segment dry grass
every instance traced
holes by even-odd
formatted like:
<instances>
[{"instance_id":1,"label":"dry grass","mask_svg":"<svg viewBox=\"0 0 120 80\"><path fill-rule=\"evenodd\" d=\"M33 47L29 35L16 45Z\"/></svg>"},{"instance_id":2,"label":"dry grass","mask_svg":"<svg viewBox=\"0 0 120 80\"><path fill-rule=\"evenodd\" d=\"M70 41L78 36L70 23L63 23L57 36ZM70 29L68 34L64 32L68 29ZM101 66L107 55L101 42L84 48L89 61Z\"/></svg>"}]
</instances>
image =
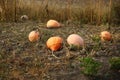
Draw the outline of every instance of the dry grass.
<instances>
[{"instance_id":1,"label":"dry grass","mask_svg":"<svg viewBox=\"0 0 120 80\"><path fill-rule=\"evenodd\" d=\"M103 43L98 40L98 36L100 32L106 29L106 26L99 26L87 25L83 25L83 27L78 25L67 25L63 27L56 29L47 29L43 26L39 26L39 30L42 34L41 38L38 42L30 43L28 39L28 35L31 30L36 29L38 28L39 22L15 23L14 22L6 23L2 22L4 23L0 23L0 73L0 79L3 80L71 80L69 79L78 80L94 80L92 79L88 79L88 76L84 77L84 76L81 72L80 61L79 63L79 58L81 58L89 56L95 59L103 64L101 70L98 75L100 74L103 78L99 77L100 79L101 80L116 80L118 79L120 75L115 72L115 77L113 74L109 73L109 66L108 59L114 56L120 56L120 48L120 38L119 40L120 34L119 36L120 30L119 32L120 27L115 26L110 30L109 30L112 34L114 39L112 41ZM48 38L52 36L56 36L56 35L60 36L63 38L64 42L63 49L54 53L57 56L61 58L62 59L57 59L52 56L51 55L51 51L46 48L46 42ZM86 51L78 50L73 51L68 49L69 47L67 43L66 42L67 37L73 33L75 33L80 35L84 40L86 44ZM98 79L97 77L96 80Z\"/></svg>"},{"instance_id":2,"label":"dry grass","mask_svg":"<svg viewBox=\"0 0 120 80\"><path fill-rule=\"evenodd\" d=\"M0 0L0 56L0 80L71 80L69 79L76 80L98 80L96 79L105 80L118 80L120 75L120 70L113 73L110 69L109 59L112 57L120 57L120 40L119 38L120 28L118 25L116 26L111 25L111 29L108 30L108 25L100 25L102 26L90 25L93 24L98 24L109 23L113 21L115 21L114 18L120 21L120 13L119 15L120 10L120 6L115 4L120 3L119 2L115 2L112 0L56 0L4 0ZM96 76L89 77L82 74L81 71L84 68L80 67L81 63L79 59L81 58L88 57L88 56L102 63L101 69L100 70ZM56 51L54 54L59 57L61 59L57 59L52 56L51 57L51 52L46 46L46 42L48 38L52 36L56 36L57 35L63 37L64 43L63 47L60 51ZM69 45L67 44L66 40L69 35L75 33L81 36L84 40L86 45L86 49L84 51L80 50L77 50L73 51L69 49ZM60 28L56 29L49 29L45 28L45 24L41 22L45 22L50 19L55 19L61 22L69 22L70 20L70 24L63 23L64 26ZM40 40L38 42L30 43L28 39L28 35L31 30L36 30L34 29L38 29L42 35ZM101 42L99 36L100 32L104 30L107 30L112 33L112 37L113 39L109 42ZM26 15L28 16L30 21L23 23L19 22L22 15ZM74 19L73 23L77 23L78 24L71 24ZM83 24L81 25L79 23L86 23L88 24ZM13 21L17 22L19 23L13 23L15 22ZM4 21L6 22L1 22Z\"/></svg>"},{"instance_id":3,"label":"dry grass","mask_svg":"<svg viewBox=\"0 0 120 80\"><path fill-rule=\"evenodd\" d=\"M41 1L35 0L11 0L13 1L7 0L0 0L0 15L1 21L19 21L21 15L28 15L30 20L37 20L43 22L47 21L49 19L55 19L61 21L61 22L69 20L80 21L82 23L90 23L94 24L109 23L111 22L112 8L112 0L85 0L87 1L79 0L68 0L64 1L54 0L48 1L50 0L39 0Z\"/></svg>"}]
</instances>

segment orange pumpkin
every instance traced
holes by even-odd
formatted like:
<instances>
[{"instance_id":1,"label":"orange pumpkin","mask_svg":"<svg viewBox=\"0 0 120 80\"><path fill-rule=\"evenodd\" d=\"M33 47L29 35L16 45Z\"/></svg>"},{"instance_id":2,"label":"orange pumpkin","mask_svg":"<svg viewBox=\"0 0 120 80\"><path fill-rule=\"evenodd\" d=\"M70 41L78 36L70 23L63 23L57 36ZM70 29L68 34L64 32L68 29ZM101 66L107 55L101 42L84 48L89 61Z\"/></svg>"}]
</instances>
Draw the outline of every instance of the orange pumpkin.
<instances>
[{"instance_id":1,"label":"orange pumpkin","mask_svg":"<svg viewBox=\"0 0 120 80\"><path fill-rule=\"evenodd\" d=\"M47 28L56 28L61 26L59 22L55 20L49 20L47 23Z\"/></svg>"},{"instance_id":2,"label":"orange pumpkin","mask_svg":"<svg viewBox=\"0 0 120 80\"><path fill-rule=\"evenodd\" d=\"M112 37L110 33L111 32L106 31L102 31L100 35L102 41L110 41Z\"/></svg>"},{"instance_id":3,"label":"orange pumpkin","mask_svg":"<svg viewBox=\"0 0 120 80\"><path fill-rule=\"evenodd\" d=\"M83 47L84 45L84 41L82 37L81 37L77 34L73 34L69 35L67 39L67 43L70 45L77 46L79 49L79 47Z\"/></svg>"},{"instance_id":4,"label":"orange pumpkin","mask_svg":"<svg viewBox=\"0 0 120 80\"><path fill-rule=\"evenodd\" d=\"M38 40L40 36L39 37L39 32L37 31L31 31L29 34L28 38L30 42L34 42Z\"/></svg>"},{"instance_id":5,"label":"orange pumpkin","mask_svg":"<svg viewBox=\"0 0 120 80\"><path fill-rule=\"evenodd\" d=\"M58 50L62 47L63 39L60 37L56 37L58 36L54 37L50 37L47 41L46 43L47 47L53 51L57 51Z\"/></svg>"}]
</instances>

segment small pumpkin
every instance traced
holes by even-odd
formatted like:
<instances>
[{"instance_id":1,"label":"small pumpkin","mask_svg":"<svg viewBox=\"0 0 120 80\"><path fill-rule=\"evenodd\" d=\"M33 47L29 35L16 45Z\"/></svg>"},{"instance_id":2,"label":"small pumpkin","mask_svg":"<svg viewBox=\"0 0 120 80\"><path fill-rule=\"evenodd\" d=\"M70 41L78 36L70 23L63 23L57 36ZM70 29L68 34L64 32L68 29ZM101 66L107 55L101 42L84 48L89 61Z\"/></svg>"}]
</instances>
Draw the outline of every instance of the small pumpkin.
<instances>
[{"instance_id":1,"label":"small pumpkin","mask_svg":"<svg viewBox=\"0 0 120 80\"><path fill-rule=\"evenodd\" d=\"M112 37L110 33L111 32L106 31L102 31L100 35L102 41L110 41Z\"/></svg>"},{"instance_id":2,"label":"small pumpkin","mask_svg":"<svg viewBox=\"0 0 120 80\"><path fill-rule=\"evenodd\" d=\"M32 42L38 41L40 36L38 31L31 31L28 36L29 41Z\"/></svg>"},{"instance_id":3,"label":"small pumpkin","mask_svg":"<svg viewBox=\"0 0 120 80\"><path fill-rule=\"evenodd\" d=\"M82 37L81 37L77 34L72 34L68 36L67 41L67 42L70 46L71 47L78 47L76 48L84 47L84 41Z\"/></svg>"},{"instance_id":4,"label":"small pumpkin","mask_svg":"<svg viewBox=\"0 0 120 80\"><path fill-rule=\"evenodd\" d=\"M57 51L58 50L62 47L63 39L60 37L56 36L54 37L50 37L47 41L46 43L47 47L53 51Z\"/></svg>"},{"instance_id":5,"label":"small pumpkin","mask_svg":"<svg viewBox=\"0 0 120 80\"><path fill-rule=\"evenodd\" d=\"M20 17L21 21L25 21L29 19L27 15L23 15Z\"/></svg>"},{"instance_id":6,"label":"small pumpkin","mask_svg":"<svg viewBox=\"0 0 120 80\"><path fill-rule=\"evenodd\" d=\"M54 20L49 20L47 23L47 28L57 28L61 26L61 25L58 21Z\"/></svg>"}]
</instances>

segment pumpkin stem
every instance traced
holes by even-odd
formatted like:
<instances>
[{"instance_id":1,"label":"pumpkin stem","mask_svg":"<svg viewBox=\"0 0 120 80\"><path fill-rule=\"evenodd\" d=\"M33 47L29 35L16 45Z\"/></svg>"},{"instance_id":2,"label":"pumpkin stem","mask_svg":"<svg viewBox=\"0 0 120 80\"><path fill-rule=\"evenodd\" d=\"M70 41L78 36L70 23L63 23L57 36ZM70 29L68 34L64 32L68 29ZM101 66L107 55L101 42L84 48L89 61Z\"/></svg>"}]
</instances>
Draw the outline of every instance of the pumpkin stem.
<instances>
[{"instance_id":1,"label":"pumpkin stem","mask_svg":"<svg viewBox=\"0 0 120 80\"><path fill-rule=\"evenodd\" d=\"M53 50L52 52L52 56L58 59L61 59L55 55Z\"/></svg>"}]
</instances>

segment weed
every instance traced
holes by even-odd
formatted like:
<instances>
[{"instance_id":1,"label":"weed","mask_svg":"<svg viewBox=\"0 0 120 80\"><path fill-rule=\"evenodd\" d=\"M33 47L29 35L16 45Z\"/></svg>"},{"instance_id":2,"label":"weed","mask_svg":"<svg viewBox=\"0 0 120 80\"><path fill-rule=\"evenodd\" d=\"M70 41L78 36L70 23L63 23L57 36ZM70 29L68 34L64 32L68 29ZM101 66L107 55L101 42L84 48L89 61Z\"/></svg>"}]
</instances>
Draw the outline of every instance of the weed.
<instances>
[{"instance_id":1,"label":"weed","mask_svg":"<svg viewBox=\"0 0 120 80\"><path fill-rule=\"evenodd\" d=\"M120 57L113 57L109 60L110 66L110 68L114 70L120 70Z\"/></svg>"},{"instance_id":2,"label":"weed","mask_svg":"<svg viewBox=\"0 0 120 80\"><path fill-rule=\"evenodd\" d=\"M93 47L93 51L94 49L95 51L99 50L101 46L101 41L100 43L101 40L99 36L97 35L91 35L91 38L94 43Z\"/></svg>"},{"instance_id":3,"label":"weed","mask_svg":"<svg viewBox=\"0 0 120 80\"><path fill-rule=\"evenodd\" d=\"M69 47L69 50L73 50L74 51L80 49L81 49L83 48L76 45L71 44Z\"/></svg>"},{"instance_id":4,"label":"weed","mask_svg":"<svg viewBox=\"0 0 120 80\"><path fill-rule=\"evenodd\" d=\"M97 35L91 35L92 40L97 43L101 42L100 41L100 37Z\"/></svg>"},{"instance_id":5,"label":"weed","mask_svg":"<svg viewBox=\"0 0 120 80\"><path fill-rule=\"evenodd\" d=\"M90 76L94 76L98 74L97 73L99 69L101 64L99 64L101 63L96 61L90 57L84 57L86 58L82 58L80 59L81 63L80 65L82 68L82 72L86 75Z\"/></svg>"}]
</instances>

